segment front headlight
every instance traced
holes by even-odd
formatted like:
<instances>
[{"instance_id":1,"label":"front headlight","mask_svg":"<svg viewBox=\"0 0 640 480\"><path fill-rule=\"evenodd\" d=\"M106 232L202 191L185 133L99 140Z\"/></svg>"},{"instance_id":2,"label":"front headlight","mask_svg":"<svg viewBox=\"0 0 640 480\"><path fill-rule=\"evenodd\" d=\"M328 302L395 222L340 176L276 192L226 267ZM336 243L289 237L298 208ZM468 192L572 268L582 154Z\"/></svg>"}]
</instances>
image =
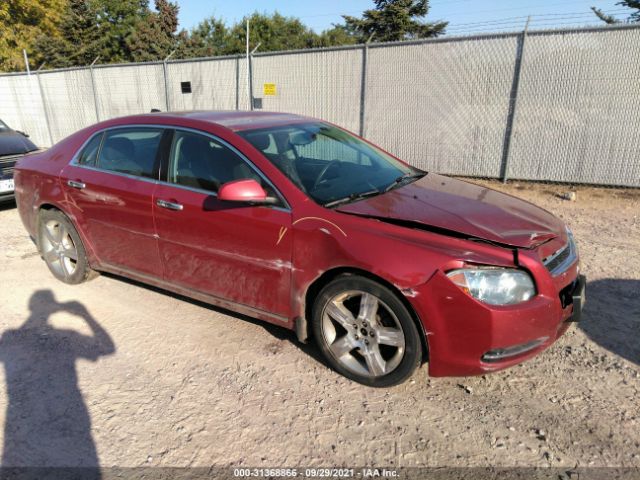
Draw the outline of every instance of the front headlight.
<instances>
[{"instance_id":1,"label":"front headlight","mask_svg":"<svg viewBox=\"0 0 640 480\"><path fill-rule=\"evenodd\" d=\"M446 274L454 283L468 294L480 301L492 305L511 305L527 301L535 295L535 287L532 279L529 274L522 270L494 267L480 267L476 268L464 268L451 271Z\"/></svg>"}]
</instances>

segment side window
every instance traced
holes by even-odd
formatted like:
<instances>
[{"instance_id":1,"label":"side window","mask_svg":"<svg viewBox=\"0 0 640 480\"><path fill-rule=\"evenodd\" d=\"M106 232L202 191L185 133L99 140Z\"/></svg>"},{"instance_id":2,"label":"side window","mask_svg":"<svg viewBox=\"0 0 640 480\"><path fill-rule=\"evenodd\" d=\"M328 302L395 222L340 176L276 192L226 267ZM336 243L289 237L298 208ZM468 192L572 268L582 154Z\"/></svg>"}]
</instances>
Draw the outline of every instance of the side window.
<instances>
[{"instance_id":1,"label":"side window","mask_svg":"<svg viewBox=\"0 0 640 480\"><path fill-rule=\"evenodd\" d=\"M216 192L222 184L234 180L250 178L261 181L260 176L241 158L233 151L224 145L207 136L179 130L175 132L170 164L169 181L177 184L199 189Z\"/></svg>"},{"instance_id":2,"label":"side window","mask_svg":"<svg viewBox=\"0 0 640 480\"><path fill-rule=\"evenodd\" d=\"M216 193L221 185L231 181L243 179L254 179L264 188L268 196L280 198L271 185L267 182L237 154L225 145L207 136L195 133L176 130L173 139L168 179L172 183Z\"/></svg>"},{"instance_id":3,"label":"side window","mask_svg":"<svg viewBox=\"0 0 640 480\"><path fill-rule=\"evenodd\" d=\"M102 140L104 134L101 133L93 137L85 147L78 158L77 162L82 165L95 166L99 149L101 144Z\"/></svg>"},{"instance_id":4,"label":"side window","mask_svg":"<svg viewBox=\"0 0 640 480\"><path fill-rule=\"evenodd\" d=\"M164 130L159 128L141 128L126 128L107 131L99 155L98 166L103 169L126 174L157 179L159 170L158 151Z\"/></svg>"}]
</instances>

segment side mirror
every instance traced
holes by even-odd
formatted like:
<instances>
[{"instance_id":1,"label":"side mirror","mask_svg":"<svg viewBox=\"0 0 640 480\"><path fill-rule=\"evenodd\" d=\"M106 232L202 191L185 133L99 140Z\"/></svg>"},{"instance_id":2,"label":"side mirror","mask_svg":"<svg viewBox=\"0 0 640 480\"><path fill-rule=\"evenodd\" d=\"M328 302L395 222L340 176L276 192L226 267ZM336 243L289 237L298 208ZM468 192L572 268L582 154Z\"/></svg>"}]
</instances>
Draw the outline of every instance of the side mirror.
<instances>
[{"instance_id":1,"label":"side mirror","mask_svg":"<svg viewBox=\"0 0 640 480\"><path fill-rule=\"evenodd\" d=\"M266 192L256 180L252 179L242 179L225 183L219 188L218 195L218 199L223 201L259 204L276 204L278 200L272 197L268 197Z\"/></svg>"}]
</instances>

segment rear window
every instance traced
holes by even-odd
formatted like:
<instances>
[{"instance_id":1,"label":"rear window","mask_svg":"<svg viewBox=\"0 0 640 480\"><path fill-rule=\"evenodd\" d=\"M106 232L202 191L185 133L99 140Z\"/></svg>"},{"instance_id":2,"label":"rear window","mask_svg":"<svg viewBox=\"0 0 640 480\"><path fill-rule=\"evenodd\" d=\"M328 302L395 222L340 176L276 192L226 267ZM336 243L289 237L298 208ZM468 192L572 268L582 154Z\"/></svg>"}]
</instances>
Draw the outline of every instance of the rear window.
<instances>
[{"instance_id":1,"label":"rear window","mask_svg":"<svg viewBox=\"0 0 640 480\"><path fill-rule=\"evenodd\" d=\"M164 130L155 128L128 128L106 131L99 153L98 167L106 170L138 176L157 179L159 170L158 151Z\"/></svg>"}]
</instances>

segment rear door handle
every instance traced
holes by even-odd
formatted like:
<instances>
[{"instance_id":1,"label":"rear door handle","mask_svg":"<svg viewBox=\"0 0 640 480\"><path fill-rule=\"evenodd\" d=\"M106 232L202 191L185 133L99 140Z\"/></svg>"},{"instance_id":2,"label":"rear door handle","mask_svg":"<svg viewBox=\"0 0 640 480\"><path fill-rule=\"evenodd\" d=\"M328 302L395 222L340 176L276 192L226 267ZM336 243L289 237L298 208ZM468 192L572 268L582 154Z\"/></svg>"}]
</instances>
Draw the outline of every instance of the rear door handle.
<instances>
[{"instance_id":1,"label":"rear door handle","mask_svg":"<svg viewBox=\"0 0 640 480\"><path fill-rule=\"evenodd\" d=\"M85 183L84 183L80 181L68 180L67 185L73 188L79 189L83 189L86 187Z\"/></svg>"},{"instance_id":2,"label":"rear door handle","mask_svg":"<svg viewBox=\"0 0 640 480\"><path fill-rule=\"evenodd\" d=\"M159 198L156 202L156 203L159 207L167 209L176 211L180 211L183 210L183 205L181 204L168 201L160 199Z\"/></svg>"}]
</instances>

